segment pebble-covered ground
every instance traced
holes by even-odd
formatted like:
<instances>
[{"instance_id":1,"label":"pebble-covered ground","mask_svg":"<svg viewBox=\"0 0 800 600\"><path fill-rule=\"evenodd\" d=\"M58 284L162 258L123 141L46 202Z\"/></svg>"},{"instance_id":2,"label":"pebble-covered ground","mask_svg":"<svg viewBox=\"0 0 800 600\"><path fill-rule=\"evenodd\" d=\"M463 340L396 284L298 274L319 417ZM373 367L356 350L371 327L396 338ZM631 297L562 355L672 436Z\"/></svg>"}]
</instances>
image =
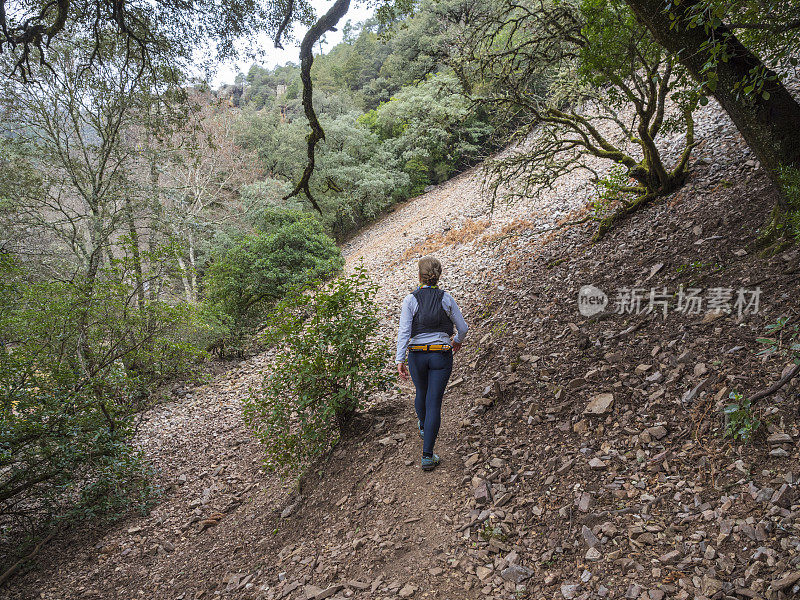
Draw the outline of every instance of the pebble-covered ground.
<instances>
[{"instance_id":1,"label":"pebble-covered ground","mask_svg":"<svg viewBox=\"0 0 800 600\"><path fill-rule=\"evenodd\" d=\"M73 532L48 544L35 567L17 576L3 591L10 598L149 598L181 600L222 597L258 599L343 598L599 598L662 599L784 598L798 592L800 536L795 486L799 476L795 392L790 386L762 401L758 410L765 424L751 445L732 444L720 435L720 407L731 390L749 393L778 379L783 363L755 355L764 325L782 314L796 315L797 254L789 252L766 260L755 255L751 244L772 200L764 177L726 118L712 104L698 111L699 160L687 186L624 223L597 245L590 245L591 225L548 231L585 205L592 191L584 175L575 175L537 197L489 210L477 168L401 205L343 247L349 269L362 261L380 287L379 299L386 308L384 336L394 338L401 299L414 286L416 260L427 253L440 257L446 271L441 285L455 295L472 327L446 395L443 426L436 448L444 463L432 473L421 473L412 392L407 385L372 399L359 436L344 442L297 485L262 473L259 450L241 419L240 402L259 382L268 354L247 359L203 385L176 389L171 400L146 413L137 440L158 471L164 498L148 516L132 516L112 527ZM763 313L739 320L735 315L607 315L586 319L577 312L577 289L589 282L610 293L621 287L762 286ZM680 139L667 143L677 152Z\"/></svg>"}]
</instances>

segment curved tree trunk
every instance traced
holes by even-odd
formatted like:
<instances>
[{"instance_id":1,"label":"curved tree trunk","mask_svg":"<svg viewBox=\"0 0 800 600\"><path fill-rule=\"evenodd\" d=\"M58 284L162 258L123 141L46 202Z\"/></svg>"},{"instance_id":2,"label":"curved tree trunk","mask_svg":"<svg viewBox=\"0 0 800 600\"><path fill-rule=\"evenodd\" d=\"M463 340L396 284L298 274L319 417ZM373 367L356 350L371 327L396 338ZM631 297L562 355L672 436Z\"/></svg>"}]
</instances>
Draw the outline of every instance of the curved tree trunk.
<instances>
[{"instance_id":1,"label":"curved tree trunk","mask_svg":"<svg viewBox=\"0 0 800 600\"><path fill-rule=\"evenodd\" d=\"M765 68L763 62L737 39L731 30L722 25L710 33L717 38L726 40L731 56L727 61L719 61L716 67L718 83L712 94L728 114L773 181L778 184L780 167L790 166L800 169L800 105L778 79L764 83L764 91L768 92L768 99L756 94L744 98L735 86L751 77L751 69ZM626 0L627 4L660 44L673 53L697 80L703 81L703 67L711 59L710 52L704 46L710 36L702 27L689 28L684 25L692 7L697 7L701 0L685 0L670 10L679 18L673 22L665 11L663 0Z\"/></svg>"}]
</instances>

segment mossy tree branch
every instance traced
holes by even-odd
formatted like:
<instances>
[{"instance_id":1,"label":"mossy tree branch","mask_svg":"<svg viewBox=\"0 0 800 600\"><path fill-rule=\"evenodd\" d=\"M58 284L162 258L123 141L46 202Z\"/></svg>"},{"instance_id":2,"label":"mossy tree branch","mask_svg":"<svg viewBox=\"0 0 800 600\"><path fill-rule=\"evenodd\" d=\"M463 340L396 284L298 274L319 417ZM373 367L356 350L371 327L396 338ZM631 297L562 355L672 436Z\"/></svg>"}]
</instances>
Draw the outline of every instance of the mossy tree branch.
<instances>
[{"instance_id":1,"label":"mossy tree branch","mask_svg":"<svg viewBox=\"0 0 800 600\"><path fill-rule=\"evenodd\" d=\"M463 42L464 60L476 69L486 83L481 101L502 113L522 115L522 125L508 138L514 149L488 163L488 185L493 198L533 195L551 187L559 178L579 170L588 170L595 181L602 179L602 169L586 159L593 156L622 166L631 183L618 186L616 191L640 195L635 200L623 202L619 213L603 229L660 196L673 192L685 182L692 150L695 146L693 115L697 100L686 83L685 71L636 21L632 12L621 2L586 2L579 8L563 3L522 6L513 0L503 0L495 11L484 11ZM686 142L671 165L667 165L659 139L666 131L684 130Z\"/></svg>"}]
</instances>

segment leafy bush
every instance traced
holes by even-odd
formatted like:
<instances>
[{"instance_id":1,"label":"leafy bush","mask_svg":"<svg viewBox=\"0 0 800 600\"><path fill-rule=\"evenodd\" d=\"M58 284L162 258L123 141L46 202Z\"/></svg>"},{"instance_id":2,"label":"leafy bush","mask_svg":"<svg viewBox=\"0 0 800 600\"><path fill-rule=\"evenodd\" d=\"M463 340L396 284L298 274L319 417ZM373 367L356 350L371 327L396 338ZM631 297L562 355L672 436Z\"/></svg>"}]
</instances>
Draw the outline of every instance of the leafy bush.
<instances>
[{"instance_id":1,"label":"leafy bush","mask_svg":"<svg viewBox=\"0 0 800 600\"><path fill-rule=\"evenodd\" d=\"M340 250L325 232L319 220L309 213L276 209L263 215L261 225L268 230L242 236L239 241L210 264L205 278L206 294L210 302L231 319L233 335L241 335L251 330L272 305L296 287L331 276L343 266Z\"/></svg>"},{"instance_id":2,"label":"leafy bush","mask_svg":"<svg viewBox=\"0 0 800 600\"><path fill-rule=\"evenodd\" d=\"M795 365L800 364L800 326L789 323L789 317L781 316L773 323L766 326L766 332L770 337L757 338L758 342L766 347L757 354L768 356L776 356L782 359L791 359ZM753 408L751 398L745 398L737 392L731 392L728 398L734 401L723 408L725 420L725 436L745 442L751 441L761 425L759 413Z\"/></svg>"},{"instance_id":3,"label":"leafy bush","mask_svg":"<svg viewBox=\"0 0 800 600\"><path fill-rule=\"evenodd\" d=\"M463 94L456 76L449 74L438 74L415 86L404 87L388 102L362 117L362 121L376 131L392 154L399 157L406 171L412 178L415 192L419 192L426 182L441 183L458 169L466 167L477 159L482 148L487 146L493 129L470 108L470 101Z\"/></svg>"},{"instance_id":4,"label":"leafy bush","mask_svg":"<svg viewBox=\"0 0 800 600\"><path fill-rule=\"evenodd\" d=\"M796 241L800 240L800 169L789 167L782 167L779 172L779 176L781 187L781 191L784 197L785 205L784 215L779 219L773 219L776 230L774 234L779 235L785 238L790 238Z\"/></svg>"},{"instance_id":5,"label":"leafy bush","mask_svg":"<svg viewBox=\"0 0 800 600\"><path fill-rule=\"evenodd\" d=\"M595 188L597 196L592 200L591 205L594 215L598 218L604 218L611 214L619 202L624 202L625 197L631 193L623 191L629 182L627 173L622 165L614 165L604 177L598 179L595 183Z\"/></svg>"},{"instance_id":6,"label":"leafy bush","mask_svg":"<svg viewBox=\"0 0 800 600\"><path fill-rule=\"evenodd\" d=\"M266 450L268 468L290 472L330 449L353 422L353 417L363 406L370 393L388 385L392 378L386 367L389 346L377 337L380 309L373 299L377 288L369 279L364 268L358 268L353 275L339 277L328 285L295 292L279 303L271 313L265 333L267 341L277 344L278 349L273 371L266 376L263 391L246 400L245 417Z\"/></svg>"},{"instance_id":7,"label":"leafy bush","mask_svg":"<svg viewBox=\"0 0 800 600\"><path fill-rule=\"evenodd\" d=\"M326 190L319 201L324 213L338 216L325 221L339 240L374 218L394 202L407 196L410 182L408 175L401 170L398 159L373 131L360 122L356 113L348 113L333 119L323 118L322 123L326 132L326 139L320 147L320 153L317 160L319 181L325 183Z\"/></svg>"},{"instance_id":8,"label":"leafy bush","mask_svg":"<svg viewBox=\"0 0 800 600\"><path fill-rule=\"evenodd\" d=\"M757 354L762 355L771 355L778 354L787 358L792 358L796 365L800 359L800 343L797 338L800 336L800 326L796 324L791 324L789 317L783 316L776 319L776 321L766 326L765 330L769 337L756 338L758 342L766 347Z\"/></svg>"},{"instance_id":9,"label":"leafy bush","mask_svg":"<svg viewBox=\"0 0 800 600\"><path fill-rule=\"evenodd\" d=\"M180 374L194 365L201 352L192 342L202 336L201 316L187 307L149 300L138 306L130 302L137 294L124 260L116 261L101 271L91 288L83 281L36 280L35 274L7 255L0 255L0 517L9 525L5 532L36 529L56 519L82 517L113 518L133 507L145 510L153 494L147 465L129 443L135 415L155 383Z\"/></svg>"}]
</instances>

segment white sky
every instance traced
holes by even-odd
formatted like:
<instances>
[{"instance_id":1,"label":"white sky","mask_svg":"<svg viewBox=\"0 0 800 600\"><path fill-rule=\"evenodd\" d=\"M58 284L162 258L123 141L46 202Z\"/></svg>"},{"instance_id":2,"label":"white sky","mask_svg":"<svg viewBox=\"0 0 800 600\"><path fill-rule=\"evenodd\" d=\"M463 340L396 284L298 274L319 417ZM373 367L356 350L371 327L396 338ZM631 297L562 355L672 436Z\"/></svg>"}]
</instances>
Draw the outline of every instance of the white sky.
<instances>
[{"instance_id":1,"label":"white sky","mask_svg":"<svg viewBox=\"0 0 800 600\"><path fill-rule=\"evenodd\" d=\"M213 87L217 87L223 84L233 84L236 74L240 71L246 74L253 63L270 68L290 62L299 63L299 43L306 31L306 27L295 27L294 36L297 40L295 44L284 43L284 50L275 48L273 40L265 34L260 35L253 45L262 48L264 52L263 56L254 60L244 56L249 53L247 48L243 48L241 54L242 58L234 61L227 61L218 65L216 72L211 81ZM323 39L323 52L326 52L342 40L342 28L349 19L354 24L364 21L373 14L373 10L359 2L352 2L349 11L340 21L335 32L328 32ZM333 5L333 0L310 0L318 16L324 14ZM314 51L319 52L319 43Z\"/></svg>"}]
</instances>

